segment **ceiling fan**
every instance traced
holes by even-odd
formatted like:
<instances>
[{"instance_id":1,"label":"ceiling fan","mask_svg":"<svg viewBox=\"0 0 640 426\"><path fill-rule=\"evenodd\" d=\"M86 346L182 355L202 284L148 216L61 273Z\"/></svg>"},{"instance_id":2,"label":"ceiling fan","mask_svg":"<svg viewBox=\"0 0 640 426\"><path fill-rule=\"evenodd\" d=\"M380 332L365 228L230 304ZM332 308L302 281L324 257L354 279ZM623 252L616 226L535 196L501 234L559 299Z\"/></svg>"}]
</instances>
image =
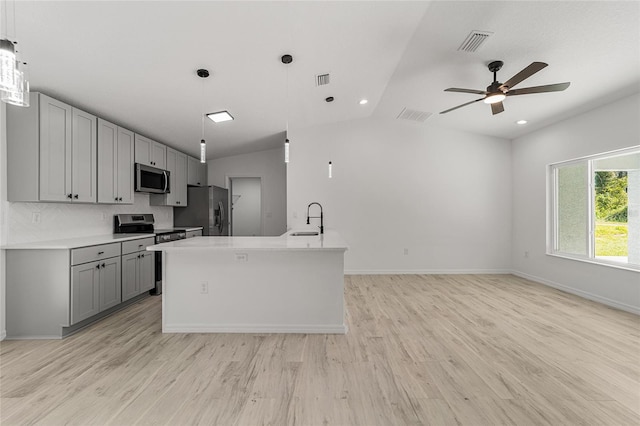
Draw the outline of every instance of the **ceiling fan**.
<instances>
[{"instance_id":1,"label":"ceiling fan","mask_svg":"<svg viewBox=\"0 0 640 426\"><path fill-rule=\"evenodd\" d=\"M540 86L517 89L512 89L516 85L549 65L542 62L534 62L515 75L503 84L497 81L497 73L503 65L503 61L494 61L488 64L488 70L494 74L493 82L487 87L486 91L480 90L456 88L449 88L444 90L448 92L457 92L484 95L483 97L443 111L439 114L444 114L465 106L481 101L491 105L493 115L503 112L504 108L502 101L509 96L560 91L562 91L569 87L569 82Z\"/></svg>"}]
</instances>

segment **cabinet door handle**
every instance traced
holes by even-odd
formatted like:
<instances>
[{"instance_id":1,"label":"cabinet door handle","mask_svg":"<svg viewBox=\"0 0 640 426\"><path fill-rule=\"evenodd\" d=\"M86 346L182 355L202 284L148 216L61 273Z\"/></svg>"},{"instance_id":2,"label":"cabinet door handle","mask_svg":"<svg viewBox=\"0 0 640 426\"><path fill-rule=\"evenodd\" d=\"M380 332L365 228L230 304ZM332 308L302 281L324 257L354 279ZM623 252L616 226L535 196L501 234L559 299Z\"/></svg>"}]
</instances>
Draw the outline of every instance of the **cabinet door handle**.
<instances>
[{"instance_id":1,"label":"cabinet door handle","mask_svg":"<svg viewBox=\"0 0 640 426\"><path fill-rule=\"evenodd\" d=\"M137 255L138 260L141 256L142 255Z\"/></svg>"},{"instance_id":2,"label":"cabinet door handle","mask_svg":"<svg viewBox=\"0 0 640 426\"><path fill-rule=\"evenodd\" d=\"M118 201L118 197L115 197L115 201Z\"/></svg>"},{"instance_id":3,"label":"cabinet door handle","mask_svg":"<svg viewBox=\"0 0 640 426\"><path fill-rule=\"evenodd\" d=\"M75 194L74 197L74 199L78 199L79 198L79 194Z\"/></svg>"},{"instance_id":4,"label":"cabinet door handle","mask_svg":"<svg viewBox=\"0 0 640 426\"><path fill-rule=\"evenodd\" d=\"M138 246L139 248L145 246L143 244L139 244Z\"/></svg>"},{"instance_id":5,"label":"cabinet door handle","mask_svg":"<svg viewBox=\"0 0 640 426\"><path fill-rule=\"evenodd\" d=\"M100 269L100 264L97 264L96 267L98 269Z\"/></svg>"},{"instance_id":6,"label":"cabinet door handle","mask_svg":"<svg viewBox=\"0 0 640 426\"><path fill-rule=\"evenodd\" d=\"M145 256L145 254L141 254L141 258L144 258Z\"/></svg>"},{"instance_id":7,"label":"cabinet door handle","mask_svg":"<svg viewBox=\"0 0 640 426\"><path fill-rule=\"evenodd\" d=\"M122 197L119 197L118 201L122 201Z\"/></svg>"},{"instance_id":8,"label":"cabinet door handle","mask_svg":"<svg viewBox=\"0 0 640 426\"><path fill-rule=\"evenodd\" d=\"M103 268L107 267L106 266L105 262L104 264L103 262L101 266L103 267L101 268Z\"/></svg>"},{"instance_id":9,"label":"cabinet door handle","mask_svg":"<svg viewBox=\"0 0 640 426\"><path fill-rule=\"evenodd\" d=\"M100 251L96 254L100 255L104 254L104 251Z\"/></svg>"},{"instance_id":10,"label":"cabinet door handle","mask_svg":"<svg viewBox=\"0 0 640 426\"><path fill-rule=\"evenodd\" d=\"M67 195L67 198L72 199L73 195L73 193L72 195L71 193Z\"/></svg>"}]
</instances>

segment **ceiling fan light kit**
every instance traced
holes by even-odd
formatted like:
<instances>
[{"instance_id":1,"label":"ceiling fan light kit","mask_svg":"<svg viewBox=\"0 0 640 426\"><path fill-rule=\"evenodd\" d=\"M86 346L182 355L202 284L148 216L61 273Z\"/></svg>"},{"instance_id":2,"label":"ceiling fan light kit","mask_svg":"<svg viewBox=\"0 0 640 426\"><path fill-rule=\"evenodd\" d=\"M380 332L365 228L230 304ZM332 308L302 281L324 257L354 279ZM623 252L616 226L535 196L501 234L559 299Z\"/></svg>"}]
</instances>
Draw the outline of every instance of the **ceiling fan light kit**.
<instances>
[{"instance_id":1,"label":"ceiling fan light kit","mask_svg":"<svg viewBox=\"0 0 640 426\"><path fill-rule=\"evenodd\" d=\"M512 77L504 83L500 83L497 79L497 73L502 67L504 63L501 61L493 61L488 64L489 71L493 73L493 82L489 85L485 91L473 89L449 88L444 90L450 92L466 93L484 95L484 97L474 100L440 112L441 115L468 105L481 101L491 105L492 114L494 115L504 111L503 101L509 96L528 94L562 91L569 87L569 82L518 89L513 89L514 86L546 67L548 64L541 62L534 62Z\"/></svg>"}]
</instances>

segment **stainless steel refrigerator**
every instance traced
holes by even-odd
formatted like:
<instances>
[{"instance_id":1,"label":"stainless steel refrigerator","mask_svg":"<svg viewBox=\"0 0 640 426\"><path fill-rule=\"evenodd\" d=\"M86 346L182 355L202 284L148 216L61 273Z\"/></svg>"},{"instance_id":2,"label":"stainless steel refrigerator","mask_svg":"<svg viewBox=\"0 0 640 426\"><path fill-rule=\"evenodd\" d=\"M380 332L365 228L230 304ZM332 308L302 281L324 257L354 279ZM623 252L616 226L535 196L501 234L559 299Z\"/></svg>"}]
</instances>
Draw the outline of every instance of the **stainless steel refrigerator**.
<instances>
[{"instance_id":1,"label":"stainless steel refrigerator","mask_svg":"<svg viewBox=\"0 0 640 426\"><path fill-rule=\"evenodd\" d=\"M229 236L228 197L228 190L217 186L209 186L207 187L188 187L187 198L187 207L174 208L174 226L179 227L188 227L203 226L203 236Z\"/></svg>"}]
</instances>

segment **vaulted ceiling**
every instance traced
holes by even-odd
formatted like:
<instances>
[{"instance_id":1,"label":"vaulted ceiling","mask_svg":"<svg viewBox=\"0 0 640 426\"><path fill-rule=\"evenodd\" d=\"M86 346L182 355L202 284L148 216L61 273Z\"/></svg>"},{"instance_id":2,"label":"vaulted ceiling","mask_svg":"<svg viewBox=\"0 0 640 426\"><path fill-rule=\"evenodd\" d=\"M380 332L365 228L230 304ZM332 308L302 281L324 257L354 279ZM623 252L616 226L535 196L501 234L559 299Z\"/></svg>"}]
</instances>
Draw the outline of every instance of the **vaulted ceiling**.
<instances>
[{"instance_id":1,"label":"vaulted ceiling","mask_svg":"<svg viewBox=\"0 0 640 426\"><path fill-rule=\"evenodd\" d=\"M405 121L405 125L437 125L510 139L581 111L635 92L640 89L640 2L589 2L460 1L282 2L146 1L106 2L15 1L16 27L4 26L11 36L14 32L30 69L32 90L38 90L193 155L198 155L202 113L228 109L236 120L218 124L207 121L205 131L210 158L280 147L286 127L299 128L373 116L380 120L395 120L404 108L433 113L424 123ZM438 112L478 97L474 95L442 92L449 86L484 90L493 80L486 63L498 59L506 63L497 76L503 82L535 60L550 65L520 85L524 87L569 81L572 85L564 92L513 97L505 101L505 112L492 117L489 106L480 102L441 116ZM473 29L493 33L475 53L457 50ZM330 84L318 87L315 75L330 73ZM196 77L195 70L206 67L212 74L206 81ZM283 65L279 60L285 52L294 55L293 64ZM515 126L515 120L528 119L527 126ZM327 96L334 96L334 102L324 102ZM363 97L370 101L365 105L358 104Z\"/></svg>"}]
</instances>

